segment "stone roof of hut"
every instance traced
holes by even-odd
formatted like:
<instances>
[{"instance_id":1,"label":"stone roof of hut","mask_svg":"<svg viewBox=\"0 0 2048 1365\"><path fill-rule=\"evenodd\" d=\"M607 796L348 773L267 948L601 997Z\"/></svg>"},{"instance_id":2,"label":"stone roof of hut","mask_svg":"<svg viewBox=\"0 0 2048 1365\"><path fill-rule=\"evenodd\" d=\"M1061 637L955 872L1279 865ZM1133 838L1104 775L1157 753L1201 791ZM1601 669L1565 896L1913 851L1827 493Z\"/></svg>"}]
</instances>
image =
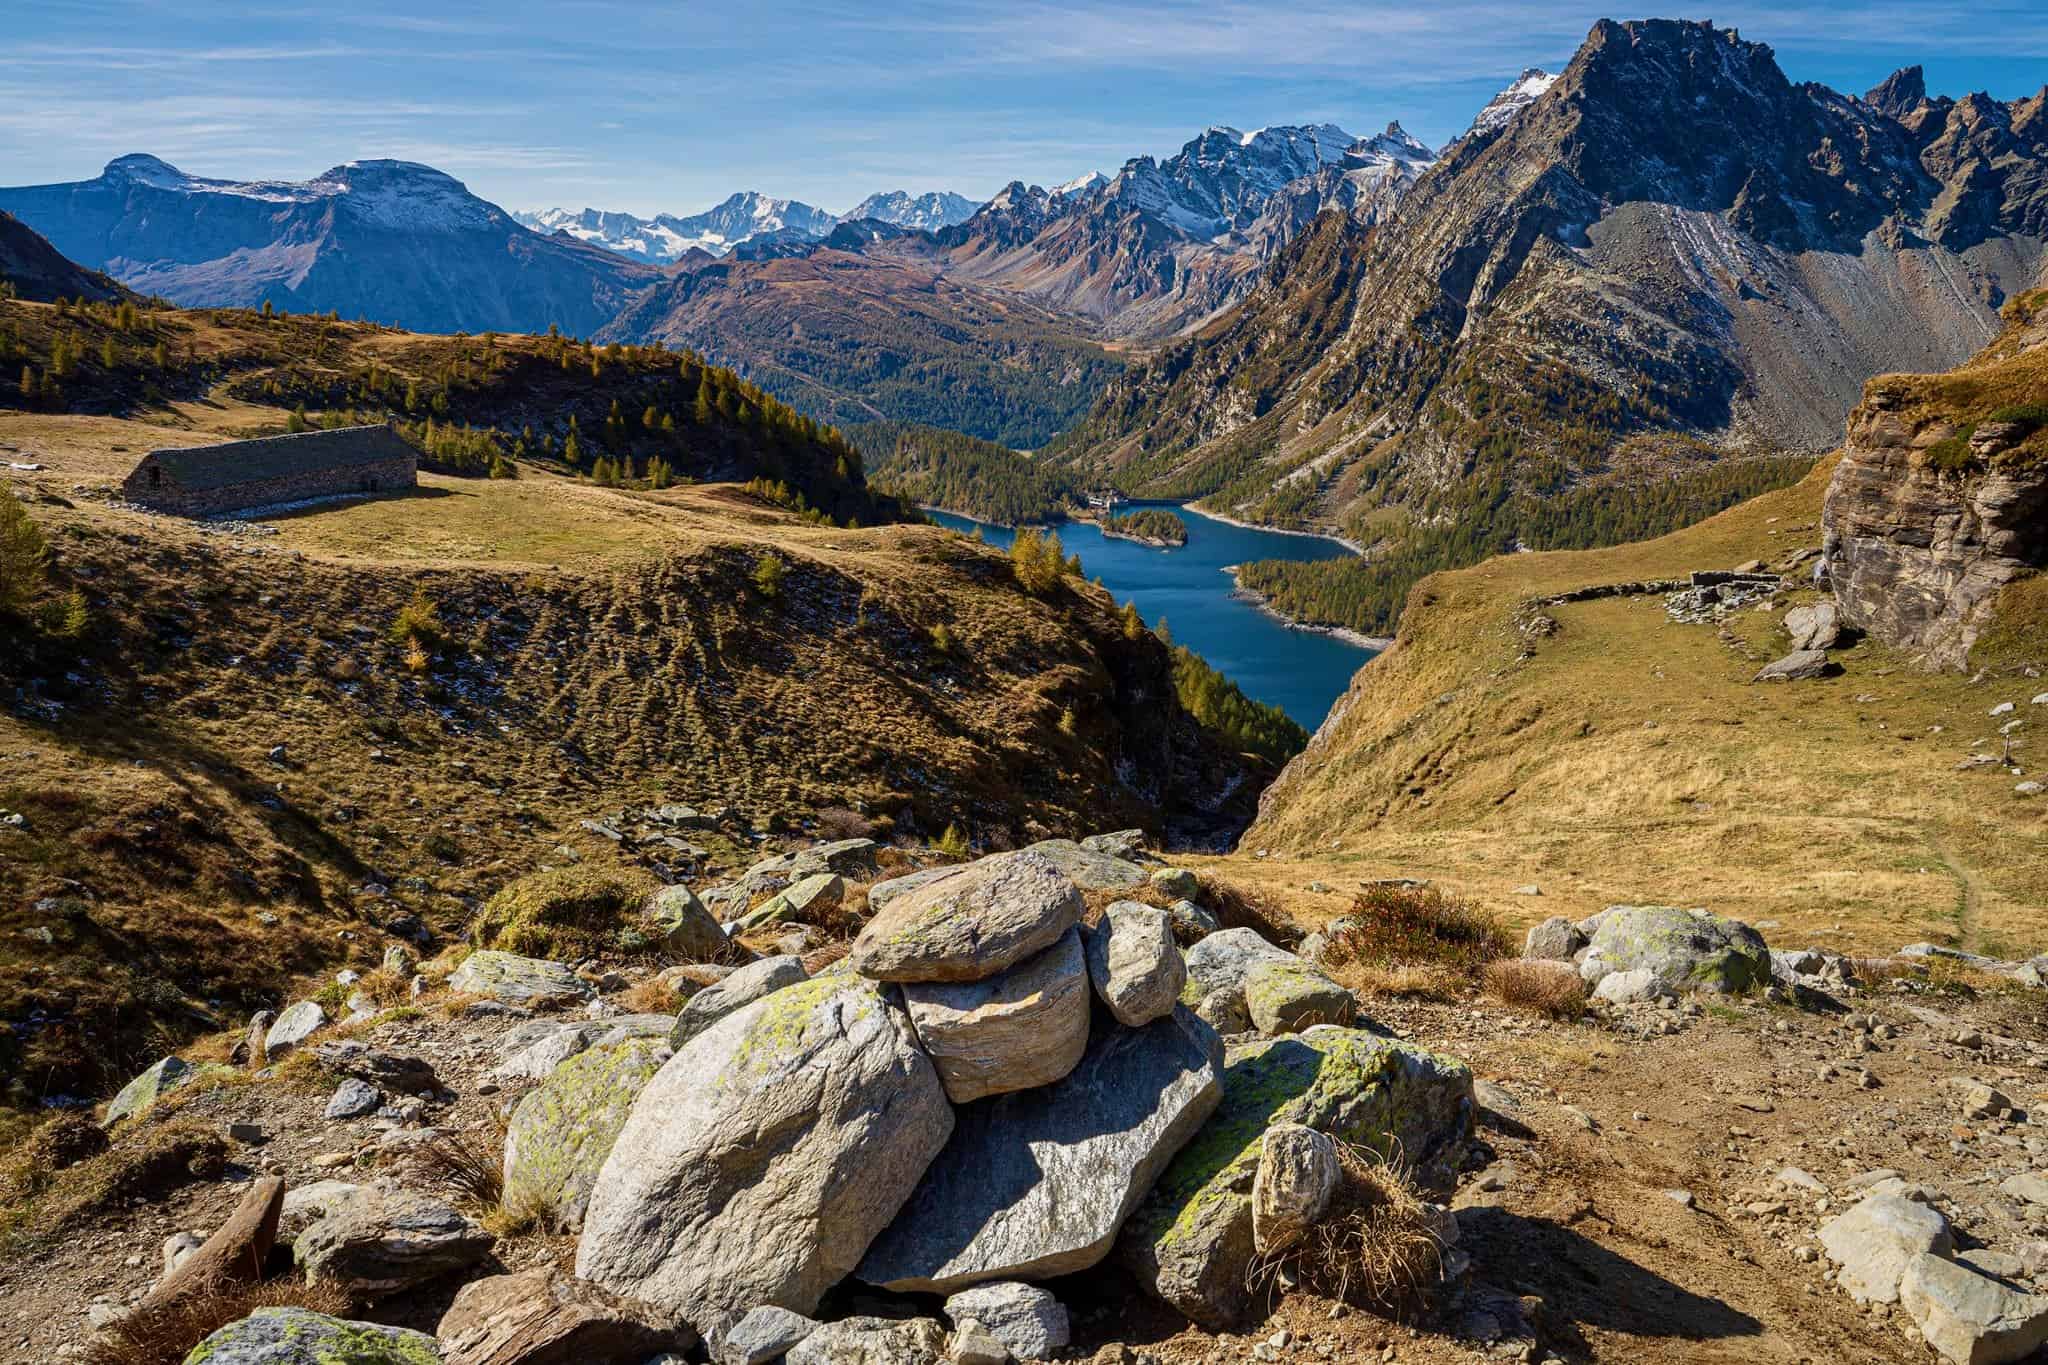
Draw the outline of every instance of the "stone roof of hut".
<instances>
[{"instance_id":1,"label":"stone roof of hut","mask_svg":"<svg viewBox=\"0 0 2048 1365\"><path fill-rule=\"evenodd\" d=\"M388 425L378 424L292 434L202 446L158 449L149 453L178 486L197 491L416 456L416 452Z\"/></svg>"}]
</instances>

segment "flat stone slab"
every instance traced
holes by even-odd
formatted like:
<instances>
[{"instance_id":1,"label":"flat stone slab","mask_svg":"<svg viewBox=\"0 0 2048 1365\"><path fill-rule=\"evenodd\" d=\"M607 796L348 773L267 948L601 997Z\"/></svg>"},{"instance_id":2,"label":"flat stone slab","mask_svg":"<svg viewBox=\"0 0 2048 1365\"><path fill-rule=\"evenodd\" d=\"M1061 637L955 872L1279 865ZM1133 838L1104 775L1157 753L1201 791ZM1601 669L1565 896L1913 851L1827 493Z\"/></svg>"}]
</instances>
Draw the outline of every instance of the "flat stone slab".
<instances>
[{"instance_id":1,"label":"flat stone slab","mask_svg":"<svg viewBox=\"0 0 2048 1365\"><path fill-rule=\"evenodd\" d=\"M957 1109L954 1133L897 1217L876 1240L856 1272L859 1278L897 1291L949 1293L986 1281L1045 1279L1085 1269L1107 1256L1120 1227L1164 1167L1210 1116L1222 1097L1221 1047L1215 1033L1183 1009L1139 1030L1104 1023L1079 1064L1058 1083L1040 1090L1007 1094Z\"/></svg>"},{"instance_id":2,"label":"flat stone slab","mask_svg":"<svg viewBox=\"0 0 2048 1365\"><path fill-rule=\"evenodd\" d=\"M1944 1258L1954 1251L1953 1237L1946 1218L1939 1211L1899 1194L1880 1192L1869 1196L1820 1227L1819 1238L1823 1250L1840 1267L1837 1283L1859 1303L1897 1303L1901 1278L1914 1257L1930 1253Z\"/></svg>"},{"instance_id":3,"label":"flat stone slab","mask_svg":"<svg viewBox=\"0 0 2048 1365\"><path fill-rule=\"evenodd\" d=\"M1141 886L1147 881L1148 873L1146 868L1097 847L1092 848L1068 839L1050 839L1029 845L1026 850L1048 859L1062 870L1077 885L1086 891L1125 891Z\"/></svg>"},{"instance_id":4,"label":"flat stone slab","mask_svg":"<svg viewBox=\"0 0 2048 1365\"><path fill-rule=\"evenodd\" d=\"M497 950L478 950L467 957L448 979L449 990L459 994L476 995L522 1005L557 1005L579 1003L595 995L595 988L575 975L571 968L560 962L529 958Z\"/></svg>"},{"instance_id":5,"label":"flat stone slab","mask_svg":"<svg viewBox=\"0 0 2048 1365\"><path fill-rule=\"evenodd\" d=\"M1084 903L1072 880L1047 858L1028 850L988 857L895 899L860 932L847 958L855 972L875 980L897 982L959 982L985 979L1051 946L1079 920Z\"/></svg>"},{"instance_id":6,"label":"flat stone slab","mask_svg":"<svg viewBox=\"0 0 2048 1365\"><path fill-rule=\"evenodd\" d=\"M903 986L905 1004L920 1042L938 1070L950 1100L958 1106L999 1093L1040 1088L1061 1079L1080 1061L1088 1042L1091 1010L1089 979L1078 929L1071 929L1050 948L990 978L968 983L914 983Z\"/></svg>"}]
</instances>

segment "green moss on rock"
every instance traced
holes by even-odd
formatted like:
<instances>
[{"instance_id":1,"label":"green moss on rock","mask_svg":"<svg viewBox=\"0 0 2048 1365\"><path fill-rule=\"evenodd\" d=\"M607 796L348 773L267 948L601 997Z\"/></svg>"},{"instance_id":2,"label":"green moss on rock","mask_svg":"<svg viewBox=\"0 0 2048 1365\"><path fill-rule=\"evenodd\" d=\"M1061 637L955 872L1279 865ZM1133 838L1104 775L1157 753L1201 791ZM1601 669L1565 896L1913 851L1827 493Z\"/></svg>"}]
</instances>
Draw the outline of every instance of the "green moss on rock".
<instances>
[{"instance_id":1,"label":"green moss on rock","mask_svg":"<svg viewBox=\"0 0 2048 1365\"><path fill-rule=\"evenodd\" d=\"M544 958L574 958L615 951L636 951L648 945L640 913L658 886L645 872L577 866L539 872L519 879L500 889L486 904L472 933L477 946Z\"/></svg>"},{"instance_id":2,"label":"green moss on rock","mask_svg":"<svg viewBox=\"0 0 2048 1365\"><path fill-rule=\"evenodd\" d=\"M579 1228L590 1191L640 1092L670 1054L664 1041L644 1037L604 1048L594 1048L567 1059L517 1104L507 1131L504 1160L504 1201L507 1207L536 1216L548 1225L570 1231Z\"/></svg>"},{"instance_id":3,"label":"green moss on rock","mask_svg":"<svg viewBox=\"0 0 2048 1365\"><path fill-rule=\"evenodd\" d=\"M442 1358L434 1337L406 1329L340 1319L293 1307L268 1307L215 1331L184 1357L183 1365L440 1365Z\"/></svg>"}]
</instances>

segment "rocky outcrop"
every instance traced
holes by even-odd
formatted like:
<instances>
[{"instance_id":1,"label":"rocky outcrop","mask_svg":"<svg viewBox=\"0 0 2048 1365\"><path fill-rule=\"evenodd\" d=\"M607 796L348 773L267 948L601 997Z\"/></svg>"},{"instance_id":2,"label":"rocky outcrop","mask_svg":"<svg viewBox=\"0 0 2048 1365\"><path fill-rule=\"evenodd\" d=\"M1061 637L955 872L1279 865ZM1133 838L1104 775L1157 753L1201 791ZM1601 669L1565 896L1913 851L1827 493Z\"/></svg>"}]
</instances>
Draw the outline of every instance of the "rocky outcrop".
<instances>
[{"instance_id":1,"label":"rocky outcrop","mask_svg":"<svg viewBox=\"0 0 2048 1365\"><path fill-rule=\"evenodd\" d=\"M643 1089L600 1174L590 1200L576 1262L577 1273L621 1294L689 1314L739 1313L766 1303L809 1314L825 1291L852 1270L916 1185L953 1130L954 1115L932 1064L917 1046L907 1018L869 981L843 972L813 979L754 1002L688 1042Z\"/></svg>"},{"instance_id":2,"label":"rocky outcrop","mask_svg":"<svg viewBox=\"0 0 2048 1365\"><path fill-rule=\"evenodd\" d=\"M671 1046L679 1048L723 1018L766 996L807 979L801 960L796 956L783 955L763 959L741 968L692 996L679 1013L670 1040Z\"/></svg>"},{"instance_id":3,"label":"rocky outcrop","mask_svg":"<svg viewBox=\"0 0 2048 1365\"><path fill-rule=\"evenodd\" d=\"M1844 621L1884 642L1917 653L1929 669L1962 669L2003 588L2019 576L2048 564L2048 412L2040 411L2040 375L2048 366L2048 330L2033 318L2042 296L2030 294L2009 305L2006 337L1949 381L1895 376L1873 381L1849 421L1843 455L1831 481L1823 511L1825 567ZM2000 401L2033 391L2033 404Z\"/></svg>"},{"instance_id":4,"label":"rocky outcrop","mask_svg":"<svg viewBox=\"0 0 2048 1365\"><path fill-rule=\"evenodd\" d=\"M579 1003L595 994L594 989L563 963L525 957L498 950L479 950L468 956L448 978L448 987L456 993L476 995L515 1004L545 1006Z\"/></svg>"},{"instance_id":5,"label":"rocky outcrop","mask_svg":"<svg viewBox=\"0 0 2048 1365\"><path fill-rule=\"evenodd\" d=\"M1773 974L1771 955L1763 937L1746 924L1695 910L1662 906L1614 906L1594 917L1589 950L1581 971L1589 982L1599 983L1606 974L1646 971L1664 986L1677 991L1697 990L1712 993L1739 993L1769 985Z\"/></svg>"},{"instance_id":6,"label":"rocky outcrop","mask_svg":"<svg viewBox=\"0 0 2048 1365\"><path fill-rule=\"evenodd\" d=\"M965 1104L988 1096L1050 1085L1072 1070L1088 1045L1090 1013L1089 978L1078 929L1071 929L1049 949L982 981L958 983L910 983L903 987L905 1003L918 1039L938 1070L952 1103Z\"/></svg>"}]
</instances>

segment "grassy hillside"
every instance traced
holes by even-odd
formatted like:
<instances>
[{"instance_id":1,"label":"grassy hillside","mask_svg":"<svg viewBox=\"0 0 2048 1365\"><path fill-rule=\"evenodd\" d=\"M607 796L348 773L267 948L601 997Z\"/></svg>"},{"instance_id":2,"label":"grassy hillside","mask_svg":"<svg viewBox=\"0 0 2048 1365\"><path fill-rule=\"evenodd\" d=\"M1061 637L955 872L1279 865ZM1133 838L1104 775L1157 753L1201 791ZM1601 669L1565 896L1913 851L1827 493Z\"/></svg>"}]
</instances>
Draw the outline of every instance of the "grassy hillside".
<instances>
[{"instance_id":1,"label":"grassy hillside","mask_svg":"<svg viewBox=\"0 0 2048 1365\"><path fill-rule=\"evenodd\" d=\"M453 473L509 475L525 463L603 483L648 485L761 478L785 485L784 497L843 521L873 522L898 517L901 508L868 492L859 453L839 435L693 353L652 346L597 345L561 336L428 336L319 316L73 303L48 306L0 302L0 410L139 416L235 437L270 434L294 427L395 421L431 467ZM230 400L248 405L235 423L186 418L176 405L203 400L210 415Z\"/></svg>"},{"instance_id":2,"label":"grassy hillside","mask_svg":"<svg viewBox=\"0 0 2048 1365\"><path fill-rule=\"evenodd\" d=\"M282 427L297 388L227 369L205 393L97 413L0 410L0 458L45 468L6 476L50 549L49 579L0 652L0 815L0 908L0 1073L14 1079L9 1101L103 1090L193 1030L231 1025L345 951L349 928L413 915L447 938L500 883L570 849L611 861L622 851L581 822L667 801L737 809L744 825L690 836L718 862L747 857L733 830L786 828L832 806L928 839L953 822L985 846L1129 825L1200 834L1240 827L1269 771L1177 704L1175 659L1099 590L1069 577L1027 593L1009 559L969 538L917 523L847 528L789 504L773 484L617 488L556 472L560 462L523 461L514 480L426 473L412 496L325 506L270 520L274 533L200 525L111 505L108 492L148 448ZM397 370L427 339L343 330ZM184 317L159 320L207 348L239 335ZM624 852L629 861L677 857L653 845ZM544 344L499 340L500 353L528 354Z\"/></svg>"},{"instance_id":3,"label":"grassy hillside","mask_svg":"<svg viewBox=\"0 0 2048 1365\"><path fill-rule=\"evenodd\" d=\"M2048 621L2037 576L2010 588L1975 677L1931 676L1867 641L1837 655L1845 671L1824 681L1765 686L1749 682L1761 664L1787 651L1781 607L1818 598L1810 589L1780 598L1781 612L1743 611L1718 628L1671 622L1659 596L1621 596L1532 609L1530 599L1592 585L1681 576L1814 548L1830 460L1802 481L1662 539L1600 551L1514 555L1426 579L1411 593L1396 645L1363 669L1316 739L1263 799L1261 818L1242 844L1275 856L1245 868L1278 886L1379 874L1436 877L1528 923L1547 914L1583 915L1613 902L1697 904L1785 926L1772 939L1888 950L1924 938L1989 950L2048 948L2048 803L2014 794L2015 779L2003 766L1959 766L1971 753L1999 753L1997 703L2019 703L2022 767L2037 771L2045 752L2029 702L2048 667Z\"/></svg>"}]
</instances>

